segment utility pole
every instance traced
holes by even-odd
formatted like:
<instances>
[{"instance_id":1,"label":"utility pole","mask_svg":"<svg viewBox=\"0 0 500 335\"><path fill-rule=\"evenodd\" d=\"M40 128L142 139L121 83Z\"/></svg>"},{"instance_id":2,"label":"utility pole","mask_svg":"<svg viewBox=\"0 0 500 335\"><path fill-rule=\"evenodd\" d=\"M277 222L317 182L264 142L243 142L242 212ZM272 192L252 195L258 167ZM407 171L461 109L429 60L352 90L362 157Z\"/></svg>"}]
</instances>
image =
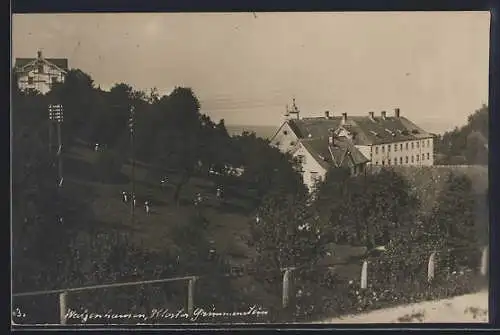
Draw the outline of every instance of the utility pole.
<instances>
[{"instance_id":1,"label":"utility pole","mask_svg":"<svg viewBox=\"0 0 500 335\"><path fill-rule=\"evenodd\" d=\"M135 145L134 140L135 134L135 107L131 105L130 110L129 124L128 124L130 132L130 143L131 147L132 165L132 195L130 203L131 203L131 216L132 224L136 223L135 222L135 207L136 203L135 190Z\"/></svg>"},{"instance_id":2,"label":"utility pole","mask_svg":"<svg viewBox=\"0 0 500 335\"><path fill-rule=\"evenodd\" d=\"M56 153L58 169L58 187L61 188L63 184L63 175L62 152L62 144L61 125L63 121L63 106L59 104L55 105L49 105L49 122L50 120L49 129L49 152L52 152L52 134L54 123L56 127L57 137L57 149Z\"/></svg>"},{"instance_id":3,"label":"utility pole","mask_svg":"<svg viewBox=\"0 0 500 335\"><path fill-rule=\"evenodd\" d=\"M49 153L53 154L52 153L53 142L53 138L52 134L54 125L56 126L57 138L57 149L56 154L58 169L57 191L58 190L56 197L57 197L58 224L63 224L63 215L61 206L62 196L61 192L64 178L63 177L62 152L62 146L61 125L63 121L63 106L59 104L54 105L48 105L49 115Z\"/></svg>"}]
</instances>

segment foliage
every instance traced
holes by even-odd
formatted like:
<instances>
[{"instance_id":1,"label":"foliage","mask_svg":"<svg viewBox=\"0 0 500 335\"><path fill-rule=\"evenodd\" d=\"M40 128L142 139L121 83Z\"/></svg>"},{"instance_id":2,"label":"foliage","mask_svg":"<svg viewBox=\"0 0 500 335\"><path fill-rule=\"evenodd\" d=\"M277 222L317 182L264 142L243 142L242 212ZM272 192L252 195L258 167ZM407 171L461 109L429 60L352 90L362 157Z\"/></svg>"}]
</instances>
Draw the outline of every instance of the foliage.
<instances>
[{"instance_id":1,"label":"foliage","mask_svg":"<svg viewBox=\"0 0 500 335\"><path fill-rule=\"evenodd\" d=\"M281 280L281 270L290 267L301 267L301 274L308 271L304 269L311 269L323 254L321 235L316 215L304 203L303 198L283 195L278 196L270 196L265 199L257 214L258 219L251 223L249 245L255 249L257 254L252 263L257 270L254 276L257 281L261 282L270 290L270 294L280 294Z\"/></svg>"},{"instance_id":2,"label":"foliage","mask_svg":"<svg viewBox=\"0 0 500 335\"><path fill-rule=\"evenodd\" d=\"M484 105L468 117L467 124L459 129L458 127L451 131L445 132L442 136L438 136L435 142L435 148L437 153L441 155L436 163L445 165L450 164L477 164L484 165L488 164L488 152L489 116L489 111L488 106Z\"/></svg>"},{"instance_id":3,"label":"foliage","mask_svg":"<svg viewBox=\"0 0 500 335\"><path fill-rule=\"evenodd\" d=\"M328 172L325 182L319 185L314 205L320 214L326 228L325 234L332 242L364 245L370 249L378 245L385 245L403 230L413 225L418 207L418 202L410 192L410 188L405 179L392 170L384 169L379 173L367 175L350 177L348 171L334 169Z\"/></svg>"},{"instance_id":4,"label":"foliage","mask_svg":"<svg viewBox=\"0 0 500 335\"><path fill-rule=\"evenodd\" d=\"M244 133L240 136L233 137L235 152L234 158L235 166L244 166L244 172L242 176L242 181L247 185L248 189L256 190L256 206L259 205L264 197L273 195L286 194L301 196L305 196L306 189L301 176L297 171L297 166L290 155L281 153L278 149L270 146L268 141L260 138L256 137L254 133Z\"/></svg>"}]
</instances>

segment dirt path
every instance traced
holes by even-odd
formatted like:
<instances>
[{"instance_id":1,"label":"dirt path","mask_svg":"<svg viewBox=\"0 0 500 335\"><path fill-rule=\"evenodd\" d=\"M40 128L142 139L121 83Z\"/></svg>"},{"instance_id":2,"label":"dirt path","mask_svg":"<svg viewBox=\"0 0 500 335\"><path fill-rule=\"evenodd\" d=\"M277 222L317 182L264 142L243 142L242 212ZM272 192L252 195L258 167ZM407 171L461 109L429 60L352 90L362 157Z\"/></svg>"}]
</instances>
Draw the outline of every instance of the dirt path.
<instances>
[{"instance_id":1,"label":"dirt path","mask_svg":"<svg viewBox=\"0 0 500 335\"><path fill-rule=\"evenodd\" d=\"M465 323L488 322L488 291L483 291L478 293L465 295L443 300L431 301L385 309L357 315L352 315L336 318L323 320L315 323Z\"/></svg>"}]
</instances>

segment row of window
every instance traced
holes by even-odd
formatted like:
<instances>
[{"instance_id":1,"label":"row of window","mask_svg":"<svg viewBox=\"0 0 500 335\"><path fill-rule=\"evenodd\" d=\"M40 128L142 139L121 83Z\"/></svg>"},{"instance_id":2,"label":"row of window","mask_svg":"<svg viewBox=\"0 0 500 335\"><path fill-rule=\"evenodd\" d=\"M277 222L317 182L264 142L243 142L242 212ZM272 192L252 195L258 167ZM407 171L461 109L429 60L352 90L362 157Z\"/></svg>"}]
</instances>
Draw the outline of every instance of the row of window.
<instances>
[{"instance_id":1,"label":"row of window","mask_svg":"<svg viewBox=\"0 0 500 335\"><path fill-rule=\"evenodd\" d=\"M51 76L51 83L55 83L59 82L59 78L57 76L53 76L52 78ZM28 84L32 85L34 82L34 77L29 76L28 79Z\"/></svg>"},{"instance_id":2,"label":"row of window","mask_svg":"<svg viewBox=\"0 0 500 335\"><path fill-rule=\"evenodd\" d=\"M403 157L399 157L399 161L396 157L393 161L390 159L387 160L387 165L402 165L403 163ZM411 163L415 162L416 159L417 163L420 159L420 155L414 155L416 156L411 156ZM421 156L421 160L424 161L427 157L427 160L430 160L430 153L426 153L428 154L422 154ZM407 155L405 158L404 164L408 164L410 159ZM381 161L382 165L386 165L385 159ZM375 165L379 165L379 161L375 161Z\"/></svg>"},{"instance_id":3,"label":"row of window","mask_svg":"<svg viewBox=\"0 0 500 335\"><path fill-rule=\"evenodd\" d=\"M399 151L398 150L398 146L400 151L403 151L403 143L399 143L401 144L394 144L382 145L381 148L381 152L384 154L387 146L387 152L391 152L391 148L392 146L395 152ZM405 145L405 149L409 151L409 146L411 143L411 149L418 148L420 147L420 142L418 141L416 142L410 142L412 143L406 142ZM421 141L422 148L426 148L425 147L429 148L430 146L430 141L428 138L426 141L424 140ZM379 154L379 147L375 145L375 154Z\"/></svg>"}]
</instances>

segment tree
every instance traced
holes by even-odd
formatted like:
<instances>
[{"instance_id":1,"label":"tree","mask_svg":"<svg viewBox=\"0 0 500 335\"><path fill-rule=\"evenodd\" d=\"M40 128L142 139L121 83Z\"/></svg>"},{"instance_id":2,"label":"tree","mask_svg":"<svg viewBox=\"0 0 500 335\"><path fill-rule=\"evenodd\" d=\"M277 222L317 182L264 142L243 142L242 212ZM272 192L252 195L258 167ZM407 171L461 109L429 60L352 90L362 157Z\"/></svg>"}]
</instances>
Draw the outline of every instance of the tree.
<instances>
[{"instance_id":1,"label":"tree","mask_svg":"<svg viewBox=\"0 0 500 335\"><path fill-rule=\"evenodd\" d=\"M244 172L241 179L246 183L248 188L255 191L255 205L258 206L264 197L269 195L288 194L292 195L305 196L307 192L301 176L298 172L298 162L293 159L291 155L282 153L276 148L270 146L269 141L256 137L254 133L244 133L240 136L233 137L234 147L237 151L233 159L244 167Z\"/></svg>"},{"instance_id":2,"label":"tree","mask_svg":"<svg viewBox=\"0 0 500 335\"><path fill-rule=\"evenodd\" d=\"M410 187L407 181L394 171L385 168L376 174L363 176L350 176L348 170L334 169L329 171L325 180L319 187L316 196L315 206L322 216L323 220L327 222L325 234L334 242L339 243L360 244L370 249L378 245L385 245L396 235L407 229L416 221L416 214L418 207L418 202L410 193Z\"/></svg>"},{"instance_id":3,"label":"tree","mask_svg":"<svg viewBox=\"0 0 500 335\"><path fill-rule=\"evenodd\" d=\"M163 131L157 132L156 145L156 165L167 173L173 171L179 176L173 196L174 200L179 203L181 193L183 186L187 184L195 172L196 166L200 157L200 149L203 138L200 137L200 126L199 101L190 88L177 88L168 96L162 97L158 103L158 107L163 113L158 121L162 123L157 126L162 127Z\"/></svg>"},{"instance_id":4,"label":"tree","mask_svg":"<svg viewBox=\"0 0 500 335\"><path fill-rule=\"evenodd\" d=\"M437 137L435 143L436 152L441 156L439 160L440 164L487 164L488 160L488 146L489 123L488 105L484 105L472 114L468 116L467 124L459 128L457 127L451 131L446 132L441 136Z\"/></svg>"},{"instance_id":5,"label":"tree","mask_svg":"<svg viewBox=\"0 0 500 335\"><path fill-rule=\"evenodd\" d=\"M279 293L281 278L281 270L288 267L301 267L309 269L323 256L323 252L320 226L317 215L304 203L303 198L289 195L269 195L264 201L257 214L258 219L251 223L250 230L250 236L248 244L256 250L257 254L252 263L256 269L256 279L265 283L275 294Z\"/></svg>"}]
</instances>

